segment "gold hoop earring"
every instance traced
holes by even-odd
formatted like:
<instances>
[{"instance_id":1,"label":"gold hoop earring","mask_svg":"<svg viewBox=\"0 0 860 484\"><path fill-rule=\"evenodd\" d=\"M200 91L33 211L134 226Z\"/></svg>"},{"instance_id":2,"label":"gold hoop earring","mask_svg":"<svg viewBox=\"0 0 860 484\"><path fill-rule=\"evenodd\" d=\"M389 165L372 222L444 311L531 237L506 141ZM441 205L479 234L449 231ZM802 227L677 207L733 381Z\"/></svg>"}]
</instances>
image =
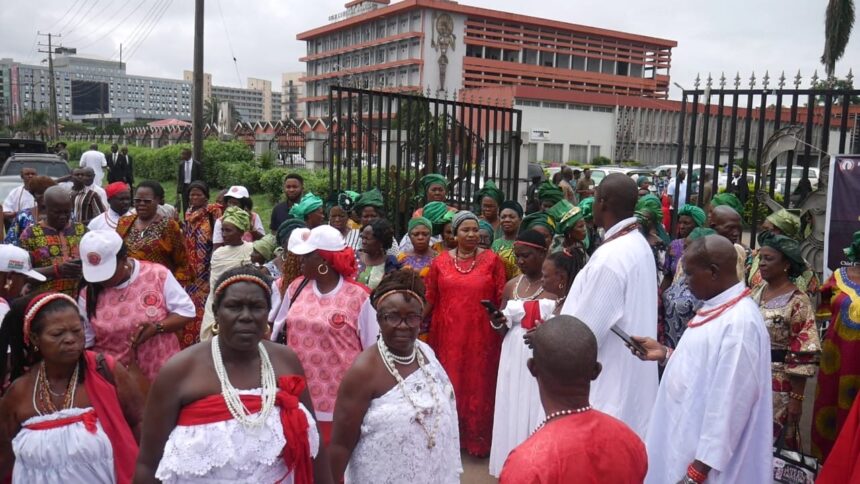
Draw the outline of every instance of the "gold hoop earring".
<instances>
[{"instance_id":1,"label":"gold hoop earring","mask_svg":"<svg viewBox=\"0 0 860 484\"><path fill-rule=\"evenodd\" d=\"M212 331L213 335L218 335L219 333L219 325L217 321L213 324Z\"/></svg>"},{"instance_id":2,"label":"gold hoop earring","mask_svg":"<svg viewBox=\"0 0 860 484\"><path fill-rule=\"evenodd\" d=\"M329 267L325 264L320 264L317 269L319 275L326 275L329 271ZM324 269L325 269L325 271L321 270Z\"/></svg>"}]
</instances>

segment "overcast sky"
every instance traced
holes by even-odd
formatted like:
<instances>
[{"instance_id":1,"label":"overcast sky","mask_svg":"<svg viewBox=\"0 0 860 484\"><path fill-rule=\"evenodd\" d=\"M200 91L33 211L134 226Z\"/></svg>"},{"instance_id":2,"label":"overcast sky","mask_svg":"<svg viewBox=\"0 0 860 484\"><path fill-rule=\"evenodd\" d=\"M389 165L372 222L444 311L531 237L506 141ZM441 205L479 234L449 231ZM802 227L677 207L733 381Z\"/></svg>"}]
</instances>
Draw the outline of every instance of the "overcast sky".
<instances>
[{"instance_id":1,"label":"overcast sky","mask_svg":"<svg viewBox=\"0 0 860 484\"><path fill-rule=\"evenodd\" d=\"M781 71L792 78L799 69L806 79L817 69L824 73L819 61L823 46L825 0L665 0L659 1L631 0L463 0L459 3L676 40L678 44L672 55L671 80L691 89L697 73L718 77L723 70L732 79L739 70L745 86L753 70L759 80L768 69L774 86ZM129 73L181 79L183 69L191 69L193 60L193 0L4 0L0 26L0 56L30 63L40 62L35 45L37 31L63 33L62 44L101 58L118 59L118 45L123 42L123 57ZM248 77L268 79L279 86L281 72L305 70L298 60L306 46L295 39L297 33L326 24L328 16L343 10L344 0L207 0L205 20L205 71L212 73L214 85L244 86ZM860 28L858 24L843 58L837 65L837 75L843 78L851 66L860 76ZM676 98L679 89L672 87L671 96ZM233 60L235 55L238 65L238 75Z\"/></svg>"}]
</instances>

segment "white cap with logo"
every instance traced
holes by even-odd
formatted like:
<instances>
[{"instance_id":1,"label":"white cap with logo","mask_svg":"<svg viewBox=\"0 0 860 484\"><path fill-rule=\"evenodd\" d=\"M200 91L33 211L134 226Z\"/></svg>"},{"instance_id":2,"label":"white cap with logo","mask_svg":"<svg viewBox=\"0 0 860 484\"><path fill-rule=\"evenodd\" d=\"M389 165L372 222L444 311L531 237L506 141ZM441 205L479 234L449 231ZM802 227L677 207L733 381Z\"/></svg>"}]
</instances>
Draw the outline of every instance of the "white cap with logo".
<instances>
[{"instance_id":1,"label":"white cap with logo","mask_svg":"<svg viewBox=\"0 0 860 484\"><path fill-rule=\"evenodd\" d=\"M246 187L242 186L231 186L228 190L224 196L239 199L246 198L250 198L249 192Z\"/></svg>"},{"instance_id":2,"label":"white cap with logo","mask_svg":"<svg viewBox=\"0 0 860 484\"><path fill-rule=\"evenodd\" d=\"M83 278L88 282L94 283L103 282L111 278L115 274L117 263L116 256L119 252L123 244L123 240L115 230L95 230L86 233L82 238L79 246L82 262Z\"/></svg>"},{"instance_id":3,"label":"white cap with logo","mask_svg":"<svg viewBox=\"0 0 860 484\"><path fill-rule=\"evenodd\" d=\"M13 272L23 274L35 280L42 282L46 280L45 276L33 270L29 253L23 249L12 245L2 244L0 247L0 272Z\"/></svg>"},{"instance_id":4,"label":"white cap with logo","mask_svg":"<svg viewBox=\"0 0 860 484\"><path fill-rule=\"evenodd\" d=\"M343 250L346 246L344 239L340 231L329 225L322 225L313 229L301 228L293 230L288 243L288 250L297 255L305 255L317 250L334 251L338 251Z\"/></svg>"}]
</instances>

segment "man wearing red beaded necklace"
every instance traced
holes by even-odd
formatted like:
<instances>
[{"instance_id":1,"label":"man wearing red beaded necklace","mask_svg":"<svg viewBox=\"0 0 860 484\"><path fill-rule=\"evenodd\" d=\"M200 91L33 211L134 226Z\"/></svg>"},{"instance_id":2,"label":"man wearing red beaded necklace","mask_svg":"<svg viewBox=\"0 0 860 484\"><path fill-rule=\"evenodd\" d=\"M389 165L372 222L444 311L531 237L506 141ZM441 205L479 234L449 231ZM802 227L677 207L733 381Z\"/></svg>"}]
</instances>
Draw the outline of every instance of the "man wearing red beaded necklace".
<instances>
[{"instance_id":1,"label":"man wearing red beaded necklace","mask_svg":"<svg viewBox=\"0 0 860 484\"><path fill-rule=\"evenodd\" d=\"M593 213L594 223L605 230L604 240L580 273L576 276L560 313L570 315L584 322L593 332L598 342L598 359L603 363L603 371L592 387L591 396L594 407L625 422L640 436L644 438L658 386L657 365L631 358L622 340L611 333L610 328L615 325L627 333L657 338L657 271L652 249L638 228L634 210L638 197L638 187L632 179L622 174L610 174L603 179L596 191Z\"/></svg>"},{"instance_id":2,"label":"man wearing red beaded necklace","mask_svg":"<svg viewBox=\"0 0 860 484\"><path fill-rule=\"evenodd\" d=\"M689 324L674 353L651 338L634 337L647 351L640 358L666 364L646 439L649 458L647 483L662 484L671 482L694 483L759 483L772 481L772 408L769 337L757 305L748 297L749 291L738 278L736 271L737 254L732 243L722 236L712 235L693 241L684 252L684 267L691 293L705 303Z\"/></svg>"},{"instance_id":3,"label":"man wearing red beaded necklace","mask_svg":"<svg viewBox=\"0 0 860 484\"><path fill-rule=\"evenodd\" d=\"M536 328L532 335L533 357L527 361L528 369L537 380L541 402L547 417L526 441L513 450L506 461L500 477L500 484L532 483L557 484L576 482L641 483L646 475L647 459L644 445L637 435L622 421L592 408L589 404L590 383L601 373L601 365L597 360L597 339L584 323L571 316L559 316L550 319Z\"/></svg>"}]
</instances>

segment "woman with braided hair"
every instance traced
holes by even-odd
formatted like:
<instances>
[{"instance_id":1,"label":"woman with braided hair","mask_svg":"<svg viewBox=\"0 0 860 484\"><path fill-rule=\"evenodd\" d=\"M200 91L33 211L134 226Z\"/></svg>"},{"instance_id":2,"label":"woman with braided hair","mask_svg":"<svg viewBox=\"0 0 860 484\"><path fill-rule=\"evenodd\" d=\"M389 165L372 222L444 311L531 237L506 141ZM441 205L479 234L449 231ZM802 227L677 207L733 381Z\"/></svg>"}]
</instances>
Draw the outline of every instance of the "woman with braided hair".
<instances>
[{"instance_id":1,"label":"woman with braided hair","mask_svg":"<svg viewBox=\"0 0 860 484\"><path fill-rule=\"evenodd\" d=\"M6 358L0 359L0 378L5 379L8 370L13 381L0 403L0 479L5 479L12 470L12 483L118 482L122 484L131 483L138 451L137 438L143 399L128 372L111 357L84 350L85 337L76 302L67 294L53 292L16 300L0 332L0 353L10 355L8 369Z\"/></svg>"},{"instance_id":2,"label":"woman with braided hair","mask_svg":"<svg viewBox=\"0 0 860 484\"><path fill-rule=\"evenodd\" d=\"M369 299L375 308L380 337L377 342L359 355L342 380L335 409L335 423L330 450L334 478L339 481L346 473L347 483L381 482L423 484L454 484L460 482L461 465L456 403L452 387L447 375L430 347L417 339L426 300L422 279L408 268L387 273Z\"/></svg>"},{"instance_id":3,"label":"woman with braided hair","mask_svg":"<svg viewBox=\"0 0 860 484\"><path fill-rule=\"evenodd\" d=\"M212 294L218 334L211 339L186 349L165 365L153 385L145 415L140 455L135 476L135 483L218 482L285 482L298 484L331 483L326 448L320 444L320 434L315 419L302 365L293 349L266 340L267 315L270 308L271 284L268 278L250 265L227 270L214 284Z\"/></svg>"}]
</instances>

